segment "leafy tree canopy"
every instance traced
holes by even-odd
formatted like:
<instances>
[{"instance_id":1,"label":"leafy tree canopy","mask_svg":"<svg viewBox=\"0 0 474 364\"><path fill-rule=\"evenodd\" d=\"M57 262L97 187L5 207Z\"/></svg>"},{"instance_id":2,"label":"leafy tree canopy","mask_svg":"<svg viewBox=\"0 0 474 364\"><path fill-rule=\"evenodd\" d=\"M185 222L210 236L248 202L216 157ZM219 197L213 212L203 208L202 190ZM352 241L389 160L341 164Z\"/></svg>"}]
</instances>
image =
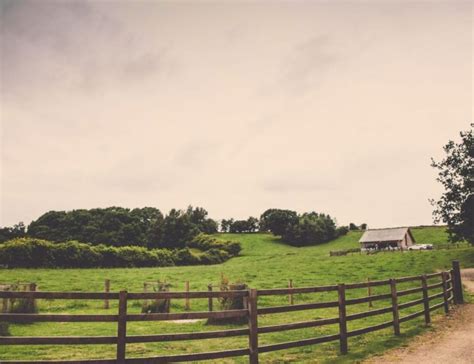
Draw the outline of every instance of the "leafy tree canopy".
<instances>
[{"instance_id":1,"label":"leafy tree canopy","mask_svg":"<svg viewBox=\"0 0 474 364\"><path fill-rule=\"evenodd\" d=\"M474 147L473 130L460 132L461 142L449 141L444 147L445 157L439 162L432 159L431 166L438 170L438 174L437 181L441 183L445 190L438 201L430 200L434 208L433 215L435 223L442 222L447 223L451 241L457 241L466 240L474 245L474 216L473 188L474 186Z\"/></svg>"}]
</instances>

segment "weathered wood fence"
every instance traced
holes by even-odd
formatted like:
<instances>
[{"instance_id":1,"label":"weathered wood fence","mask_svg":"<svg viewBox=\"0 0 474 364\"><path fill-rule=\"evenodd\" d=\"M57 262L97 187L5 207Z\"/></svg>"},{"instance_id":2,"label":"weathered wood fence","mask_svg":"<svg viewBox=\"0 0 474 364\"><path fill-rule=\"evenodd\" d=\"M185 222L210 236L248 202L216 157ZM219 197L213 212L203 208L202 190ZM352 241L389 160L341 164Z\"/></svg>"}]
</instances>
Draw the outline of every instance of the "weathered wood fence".
<instances>
[{"instance_id":1,"label":"weathered wood fence","mask_svg":"<svg viewBox=\"0 0 474 364\"><path fill-rule=\"evenodd\" d=\"M259 354L280 350L334 341L339 341L341 354L348 353L348 338L392 327L395 335L399 335L402 323L418 317L423 317L426 324L430 323L432 310L443 308L447 314L450 302L463 303L462 289L459 262L454 261L452 270L438 273L376 281L315 287L228 291L130 293L126 291L104 293L70 292L0 292L0 298L61 299L118 300L118 314L112 315L80 314L76 315L62 314L24 314L4 313L0 314L0 321L21 323L42 322L117 322L117 336L73 337L0 337L0 345L63 345L112 344L116 345L116 358L110 359L64 361L64 363L88 364L97 363L149 363L182 362L244 356L248 356L251 364L259 363ZM248 336L248 347L224 351L150 357L146 358L126 358L126 345L132 343L144 343L234 337L237 336ZM247 309L220 311L170 313L131 314L127 312L128 300L165 299L217 298L219 297L244 297L247 301ZM244 328L216 331L147 335L127 335L127 322L193 319L227 318L247 317L248 326ZM268 326L258 326L258 316L263 315L323 308L338 308L338 317ZM259 335L276 332L314 327L320 327L327 325L339 325L339 332L335 334L294 341L259 346ZM314 293L337 291L338 301L318 302L269 307L258 307L258 298L264 296ZM388 313L392 313L392 320L369 327L348 331L347 322ZM349 306L378 300L389 300L392 304L386 307L348 315L345 309ZM368 284L372 287L388 286L391 293L373 295L359 298L347 298L346 293L353 289L366 289ZM399 303L397 298L421 292L422 297L405 303ZM402 290L397 290L397 283L420 282L420 286ZM401 317L404 308L422 305L422 310ZM7 363L32 363L35 361L1 361ZM430 290L441 288L441 293L430 294ZM429 305L433 299L443 299L440 303ZM435 279L436 283L428 284L428 280Z\"/></svg>"}]
</instances>

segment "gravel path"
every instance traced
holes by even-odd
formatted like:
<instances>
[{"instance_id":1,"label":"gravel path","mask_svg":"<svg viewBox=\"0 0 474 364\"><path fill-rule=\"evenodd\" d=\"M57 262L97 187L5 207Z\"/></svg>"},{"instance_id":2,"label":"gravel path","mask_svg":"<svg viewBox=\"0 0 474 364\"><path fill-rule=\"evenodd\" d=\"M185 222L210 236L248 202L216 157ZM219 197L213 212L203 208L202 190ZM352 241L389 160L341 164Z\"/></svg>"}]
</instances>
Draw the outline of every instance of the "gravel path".
<instances>
[{"instance_id":1,"label":"gravel path","mask_svg":"<svg viewBox=\"0 0 474 364\"><path fill-rule=\"evenodd\" d=\"M453 310L449 316L440 318L433 323L435 330L414 338L407 347L394 349L387 352L382 356L370 359L366 363L380 364L395 363L414 363L446 364L450 363L463 364L474 364L474 304L467 304ZM463 284L466 288L474 293L474 269L466 269L462 271Z\"/></svg>"}]
</instances>

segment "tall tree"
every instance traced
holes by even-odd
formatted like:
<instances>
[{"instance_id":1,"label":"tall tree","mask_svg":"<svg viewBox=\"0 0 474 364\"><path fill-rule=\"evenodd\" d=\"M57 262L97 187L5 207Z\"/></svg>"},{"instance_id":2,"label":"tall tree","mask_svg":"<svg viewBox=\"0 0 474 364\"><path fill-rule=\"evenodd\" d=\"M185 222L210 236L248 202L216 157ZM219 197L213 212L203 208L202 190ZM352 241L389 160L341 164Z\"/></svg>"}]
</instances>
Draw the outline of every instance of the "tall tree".
<instances>
[{"instance_id":1,"label":"tall tree","mask_svg":"<svg viewBox=\"0 0 474 364\"><path fill-rule=\"evenodd\" d=\"M433 159L431 166L439 170L437 179L443 186L445 191L439 200L430 200L434 208L433 215L435 223L442 221L448 225L448 231L450 235L450 240L454 242L457 241L466 240L474 245L473 228L473 206L474 168L474 148L473 129L460 132L461 141L457 143L453 141L449 141L443 148L446 155L442 160L438 162ZM472 129L474 124L470 124Z\"/></svg>"}]
</instances>

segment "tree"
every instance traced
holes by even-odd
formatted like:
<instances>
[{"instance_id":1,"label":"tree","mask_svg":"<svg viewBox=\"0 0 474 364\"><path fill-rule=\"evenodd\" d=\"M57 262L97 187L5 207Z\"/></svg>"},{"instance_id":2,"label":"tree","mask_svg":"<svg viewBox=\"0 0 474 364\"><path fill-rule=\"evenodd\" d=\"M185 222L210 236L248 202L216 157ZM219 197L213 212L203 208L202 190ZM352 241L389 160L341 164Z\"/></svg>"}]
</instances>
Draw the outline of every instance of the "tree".
<instances>
[{"instance_id":1,"label":"tree","mask_svg":"<svg viewBox=\"0 0 474 364\"><path fill-rule=\"evenodd\" d=\"M6 227L0 228L0 243L9 240L16 238L24 237L26 235L25 226L23 222L19 222L18 224L13 225L13 227Z\"/></svg>"},{"instance_id":2,"label":"tree","mask_svg":"<svg viewBox=\"0 0 474 364\"><path fill-rule=\"evenodd\" d=\"M360 229L363 230L367 230L367 224L366 223L363 223L360 225Z\"/></svg>"},{"instance_id":3,"label":"tree","mask_svg":"<svg viewBox=\"0 0 474 364\"><path fill-rule=\"evenodd\" d=\"M349 230L359 230L359 227L355 224L351 222L349 225Z\"/></svg>"},{"instance_id":4,"label":"tree","mask_svg":"<svg viewBox=\"0 0 474 364\"><path fill-rule=\"evenodd\" d=\"M450 140L443 148L445 154L445 158L438 162L432 158L431 167L438 169L438 176L436 180L442 184L445 191L438 201L430 200L434 208L433 215L435 223L442 221L448 225L448 230L451 242L466 240L474 245L473 231L473 195L472 191L474 186L474 145L473 130L472 130L460 132L461 141L458 143Z\"/></svg>"},{"instance_id":5,"label":"tree","mask_svg":"<svg viewBox=\"0 0 474 364\"><path fill-rule=\"evenodd\" d=\"M217 222L207 217L209 213L203 208L199 207L193 208L192 206L188 206L186 213L189 217L191 222L203 233L210 234L217 233L218 229L218 225Z\"/></svg>"},{"instance_id":6,"label":"tree","mask_svg":"<svg viewBox=\"0 0 474 364\"><path fill-rule=\"evenodd\" d=\"M234 219L230 218L232 219L222 219L221 222L221 231L224 232L229 232L230 230L230 228L234 221Z\"/></svg>"},{"instance_id":7,"label":"tree","mask_svg":"<svg viewBox=\"0 0 474 364\"><path fill-rule=\"evenodd\" d=\"M163 227L163 235L159 247L173 249L180 248L184 248L188 242L189 242L200 232L196 225L192 223L189 215L181 210L172 209L166 217L165 216Z\"/></svg>"},{"instance_id":8,"label":"tree","mask_svg":"<svg viewBox=\"0 0 474 364\"><path fill-rule=\"evenodd\" d=\"M260 220L260 231L271 231L274 235L283 236L289 227L298 223L298 215L295 211L279 209L268 209L261 215Z\"/></svg>"},{"instance_id":9,"label":"tree","mask_svg":"<svg viewBox=\"0 0 474 364\"><path fill-rule=\"evenodd\" d=\"M315 212L305 213L300 216L297 223L288 228L284 235L282 237L283 241L296 246L303 246L319 244L329 241L336 238L336 226L334 220L329 215L323 214L319 214Z\"/></svg>"},{"instance_id":10,"label":"tree","mask_svg":"<svg viewBox=\"0 0 474 364\"><path fill-rule=\"evenodd\" d=\"M248 231L250 232L254 232L258 230L259 224L258 226L259 222L260 221L256 218L251 216L247 219Z\"/></svg>"}]
</instances>

